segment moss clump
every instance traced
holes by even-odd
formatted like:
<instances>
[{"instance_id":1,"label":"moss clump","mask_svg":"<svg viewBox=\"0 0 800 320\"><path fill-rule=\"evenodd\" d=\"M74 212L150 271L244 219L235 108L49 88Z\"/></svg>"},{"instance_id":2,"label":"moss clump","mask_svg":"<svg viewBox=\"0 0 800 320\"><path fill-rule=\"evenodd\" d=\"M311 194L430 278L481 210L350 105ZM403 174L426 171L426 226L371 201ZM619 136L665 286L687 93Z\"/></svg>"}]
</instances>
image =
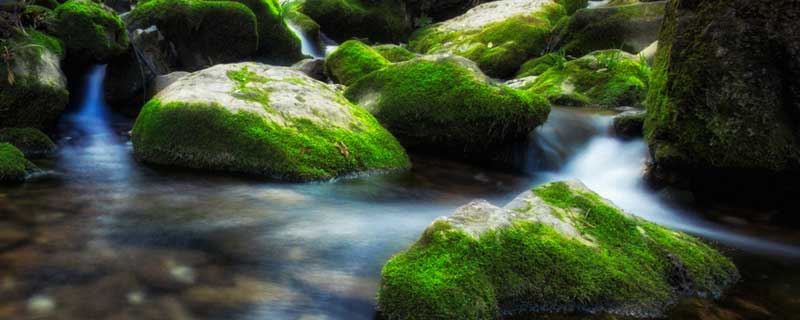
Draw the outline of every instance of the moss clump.
<instances>
[{"instance_id":1,"label":"moss clump","mask_svg":"<svg viewBox=\"0 0 800 320\"><path fill-rule=\"evenodd\" d=\"M276 0L235 0L245 5L255 14L257 20L259 47L259 54L275 60L284 60L280 62L296 62L302 58L300 39L290 30L285 21L283 9Z\"/></svg>"},{"instance_id":2,"label":"moss clump","mask_svg":"<svg viewBox=\"0 0 800 320\"><path fill-rule=\"evenodd\" d=\"M45 128L54 124L68 102L68 93L66 89L66 80L60 70L59 63L64 51L59 41L40 32L29 30L25 34L19 33L8 39L0 39L0 52L10 52L14 58L8 62L0 58L0 69L3 75L0 85L0 127L28 127ZM11 76L7 73L11 69ZM8 80L13 77L13 81Z\"/></svg>"},{"instance_id":3,"label":"moss clump","mask_svg":"<svg viewBox=\"0 0 800 320\"><path fill-rule=\"evenodd\" d=\"M548 47L552 37L557 29L558 21L567 15L564 7L558 4L554 4L544 7L540 11L530 14L522 14L486 25L482 28L462 31L453 31L441 28L442 24L435 24L417 31L409 43L410 48L414 51L425 53L451 53L465 57L477 63L484 72L492 77L505 78L513 76L524 62L544 52Z\"/></svg>"},{"instance_id":4,"label":"moss clump","mask_svg":"<svg viewBox=\"0 0 800 320\"><path fill-rule=\"evenodd\" d=\"M83 60L88 59L95 61L105 61L111 57L125 52L129 45L128 36L125 25L119 17L112 11L95 2L87 0L70 0L58 6L53 12L52 18L49 22L51 33L63 41L70 56Z\"/></svg>"},{"instance_id":5,"label":"moss clump","mask_svg":"<svg viewBox=\"0 0 800 320\"><path fill-rule=\"evenodd\" d=\"M379 54L389 61L393 63L407 61L417 57L417 55L411 52L405 48L401 46L392 44L384 44L382 45L378 45L373 47Z\"/></svg>"},{"instance_id":6,"label":"moss clump","mask_svg":"<svg viewBox=\"0 0 800 320\"><path fill-rule=\"evenodd\" d=\"M383 68L390 64L390 61L386 59L378 52L372 48L356 40L349 40L340 45L337 49L326 58L325 63L325 70L328 75L344 85L349 85L370 73Z\"/></svg>"},{"instance_id":7,"label":"moss clump","mask_svg":"<svg viewBox=\"0 0 800 320\"><path fill-rule=\"evenodd\" d=\"M300 7L296 6L288 6L284 5L284 11L286 20L289 21L296 26L304 33L312 37L315 41L319 42L319 33L321 29L320 25L315 21L311 18L304 14L298 11Z\"/></svg>"},{"instance_id":8,"label":"moss clump","mask_svg":"<svg viewBox=\"0 0 800 320\"><path fill-rule=\"evenodd\" d=\"M555 65L542 74L529 86L528 90L546 97L554 104L572 106L591 105L605 107L630 106L641 106L646 96L650 73L650 69L646 62L617 50L608 50L595 52L582 58Z\"/></svg>"},{"instance_id":9,"label":"moss clump","mask_svg":"<svg viewBox=\"0 0 800 320\"><path fill-rule=\"evenodd\" d=\"M306 0L299 10L308 16L319 24L328 36L338 41L344 41L354 37L365 38L378 42L397 42L405 40L412 30L412 26L403 13L403 6L398 0L377 1L351 0Z\"/></svg>"},{"instance_id":10,"label":"moss clump","mask_svg":"<svg viewBox=\"0 0 800 320\"><path fill-rule=\"evenodd\" d=\"M563 52L552 52L530 60L523 64L515 77L516 78L520 78L540 75L555 66L562 67L567 63L567 59Z\"/></svg>"},{"instance_id":11,"label":"moss clump","mask_svg":"<svg viewBox=\"0 0 800 320\"><path fill-rule=\"evenodd\" d=\"M568 15L571 15L580 9L586 8L588 6L589 0L559 0L559 3L563 6L566 11Z\"/></svg>"},{"instance_id":12,"label":"moss clump","mask_svg":"<svg viewBox=\"0 0 800 320\"><path fill-rule=\"evenodd\" d=\"M4 128L0 130L0 143L8 143L13 145L24 153L25 157L31 158L45 156L55 151L56 146L50 138L40 130L33 128Z\"/></svg>"},{"instance_id":13,"label":"moss clump","mask_svg":"<svg viewBox=\"0 0 800 320\"><path fill-rule=\"evenodd\" d=\"M599 8L579 11L570 17L565 27L561 32L561 49L574 56L582 56L597 50L618 49L631 53L637 53L657 39L664 14L664 1L648 3L641 3L623 6Z\"/></svg>"},{"instance_id":14,"label":"moss clump","mask_svg":"<svg viewBox=\"0 0 800 320\"><path fill-rule=\"evenodd\" d=\"M0 184L4 184L19 183L24 181L27 174L31 171L36 169L35 165L25 159L23 153L12 145L7 143L0 143Z\"/></svg>"},{"instance_id":15,"label":"moss clump","mask_svg":"<svg viewBox=\"0 0 800 320\"><path fill-rule=\"evenodd\" d=\"M238 61L255 53L259 47L259 36L255 14L246 6L240 3L224 1L181 0L150 0L137 6L130 14L127 20L132 28L143 29L155 24L169 42L175 44L180 64L179 68L191 71L201 69L207 65Z\"/></svg>"},{"instance_id":16,"label":"moss clump","mask_svg":"<svg viewBox=\"0 0 800 320\"><path fill-rule=\"evenodd\" d=\"M641 317L653 317L661 314L681 296L718 296L724 288L739 279L736 267L726 258L696 238L629 216L588 190L575 189L565 183L553 183L533 189L533 193L549 208L545 212L556 211L577 230L580 236L569 236L549 224L539 223L534 219L517 218L511 225L489 229L476 237L456 227L447 219L437 220L411 248L391 258L383 268L378 303L380 310L389 319L494 319L503 314L545 313L608 313ZM519 218L540 213L535 206L513 208Z\"/></svg>"},{"instance_id":17,"label":"moss clump","mask_svg":"<svg viewBox=\"0 0 800 320\"><path fill-rule=\"evenodd\" d=\"M462 58L442 56L416 58L410 61L394 64L364 77L348 88L345 94L349 99L366 108L407 147L415 147L441 151L480 152L512 140L523 138L537 126L545 121L549 112L549 104L541 97L492 83L469 61Z\"/></svg>"}]
</instances>

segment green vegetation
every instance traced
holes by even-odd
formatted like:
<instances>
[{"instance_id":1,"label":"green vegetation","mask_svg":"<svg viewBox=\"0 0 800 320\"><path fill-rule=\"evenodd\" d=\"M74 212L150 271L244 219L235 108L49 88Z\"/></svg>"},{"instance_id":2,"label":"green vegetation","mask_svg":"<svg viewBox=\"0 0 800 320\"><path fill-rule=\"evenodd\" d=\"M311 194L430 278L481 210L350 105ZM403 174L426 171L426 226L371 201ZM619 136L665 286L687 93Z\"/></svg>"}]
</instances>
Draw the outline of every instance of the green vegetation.
<instances>
[{"instance_id":1,"label":"green vegetation","mask_svg":"<svg viewBox=\"0 0 800 320\"><path fill-rule=\"evenodd\" d=\"M652 317L659 315L680 296L718 296L724 288L739 279L736 267L726 258L694 237L667 229L628 215L599 198L596 194L570 188L566 183L553 183L533 189L534 194L570 221L587 241L566 236L549 225L528 221L518 221L512 225L488 231L476 239L461 230L454 228L445 220L437 220L410 249L393 257L384 267L378 301L379 308L388 319L447 319L452 318L491 319L499 317L502 312L581 312L587 310ZM532 208L515 208L524 214Z\"/></svg>"},{"instance_id":2,"label":"green vegetation","mask_svg":"<svg viewBox=\"0 0 800 320\"><path fill-rule=\"evenodd\" d=\"M384 44L382 45L373 46L374 51L375 50L387 60L393 63L407 61L417 57L417 55L411 52L405 48L401 46L392 44Z\"/></svg>"},{"instance_id":3,"label":"green vegetation","mask_svg":"<svg viewBox=\"0 0 800 320\"><path fill-rule=\"evenodd\" d=\"M302 59L300 39L290 30L285 21L283 9L276 0L235 0L247 6L256 16L258 29L259 53L276 60L283 60L286 62L295 62Z\"/></svg>"},{"instance_id":4,"label":"green vegetation","mask_svg":"<svg viewBox=\"0 0 800 320\"><path fill-rule=\"evenodd\" d=\"M563 69L567 61L564 51L552 52L530 60L523 64L520 69L515 78L519 78L531 76L538 76L545 72L552 67L558 67L559 69Z\"/></svg>"},{"instance_id":5,"label":"green vegetation","mask_svg":"<svg viewBox=\"0 0 800 320\"><path fill-rule=\"evenodd\" d=\"M359 79L370 73L383 68L390 64L390 61L386 59L376 50L356 40L350 40L343 43L332 53L325 59L325 70L328 75L344 85L350 85Z\"/></svg>"},{"instance_id":6,"label":"green vegetation","mask_svg":"<svg viewBox=\"0 0 800 320\"><path fill-rule=\"evenodd\" d=\"M537 126L545 121L550 109L548 103L541 97L489 82L473 63L462 58L433 56L418 58L410 61L394 64L364 77L348 88L345 93L348 99L366 108L407 147L418 147L442 151L479 152L525 136Z\"/></svg>"},{"instance_id":7,"label":"green vegetation","mask_svg":"<svg viewBox=\"0 0 800 320\"><path fill-rule=\"evenodd\" d=\"M367 38L372 41L381 42L395 42L402 41L412 32L412 27L404 16L401 3L397 0L376 1L356 0L306 0L300 11L318 23L325 31L327 35L338 41L344 41L354 37Z\"/></svg>"},{"instance_id":8,"label":"green vegetation","mask_svg":"<svg viewBox=\"0 0 800 320\"><path fill-rule=\"evenodd\" d=\"M50 138L40 130L33 128L4 128L0 130L0 143L8 143L13 145L24 153L25 157L29 158L43 156L53 152L56 148L56 146Z\"/></svg>"},{"instance_id":9,"label":"green vegetation","mask_svg":"<svg viewBox=\"0 0 800 320\"><path fill-rule=\"evenodd\" d=\"M578 106L591 105L605 107L630 106L641 106L646 97L650 74L650 70L646 62L635 58L618 50L606 50L592 53L582 58L562 63L556 58L556 64L543 73L529 86L528 90L546 97L552 104L571 106Z\"/></svg>"},{"instance_id":10,"label":"green vegetation","mask_svg":"<svg viewBox=\"0 0 800 320\"><path fill-rule=\"evenodd\" d=\"M89 59L93 61L104 61L127 50L129 44L128 36L125 25L119 17L112 11L95 2L88 0L71 0L60 5L55 9L49 22L51 33L63 41L70 56L80 59Z\"/></svg>"},{"instance_id":11,"label":"green vegetation","mask_svg":"<svg viewBox=\"0 0 800 320\"><path fill-rule=\"evenodd\" d=\"M59 61L63 56L64 51L59 40L37 31L27 30L26 33L18 33L8 39L0 39L0 50L3 54L0 64L0 68L2 75L0 82L0 127L28 127L45 128L55 123L58 117L68 102L68 94L65 84L65 80L59 68Z\"/></svg>"},{"instance_id":12,"label":"green vegetation","mask_svg":"<svg viewBox=\"0 0 800 320\"><path fill-rule=\"evenodd\" d=\"M435 24L420 30L415 34L409 44L410 48L415 52L430 53L447 52L465 57L477 63L486 74L494 77L505 78L513 76L524 62L538 55L549 47L552 36L556 33L559 20L566 17L567 12L562 5L554 4L546 7L535 13L518 15L505 20L492 23L479 29L464 31L448 31L440 29L440 24Z\"/></svg>"},{"instance_id":13,"label":"green vegetation","mask_svg":"<svg viewBox=\"0 0 800 320\"><path fill-rule=\"evenodd\" d=\"M130 14L128 20L132 28L146 28L155 24L168 40L175 44L179 59L185 70L197 70L209 64L227 63L237 61L255 53L259 47L259 36L256 15L242 3L223 1L181 0L151 0L138 5Z\"/></svg>"},{"instance_id":14,"label":"green vegetation","mask_svg":"<svg viewBox=\"0 0 800 320\"><path fill-rule=\"evenodd\" d=\"M29 171L36 169L35 165L25 159L23 153L12 145L7 143L0 143L0 184L18 183L24 181L25 177Z\"/></svg>"}]
</instances>

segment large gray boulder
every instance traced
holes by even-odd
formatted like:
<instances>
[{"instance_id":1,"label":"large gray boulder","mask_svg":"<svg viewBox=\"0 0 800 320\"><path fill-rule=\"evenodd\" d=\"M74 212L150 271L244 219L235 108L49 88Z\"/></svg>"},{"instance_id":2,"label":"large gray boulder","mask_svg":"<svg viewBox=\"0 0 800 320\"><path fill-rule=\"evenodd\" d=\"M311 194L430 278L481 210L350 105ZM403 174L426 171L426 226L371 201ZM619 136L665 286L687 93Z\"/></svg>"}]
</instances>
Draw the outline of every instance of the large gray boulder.
<instances>
[{"instance_id":1,"label":"large gray boulder","mask_svg":"<svg viewBox=\"0 0 800 320\"><path fill-rule=\"evenodd\" d=\"M221 64L181 77L156 95L142 110L136 122L132 137L136 159L151 163L208 170L234 172L296 181L328 179L361 172L406 169L410 164L405 151L390 133L383 129L366 110L347 101L340 93L329 86L289 67L275 67L256 63Z\"/></svg>"}]
</instances>

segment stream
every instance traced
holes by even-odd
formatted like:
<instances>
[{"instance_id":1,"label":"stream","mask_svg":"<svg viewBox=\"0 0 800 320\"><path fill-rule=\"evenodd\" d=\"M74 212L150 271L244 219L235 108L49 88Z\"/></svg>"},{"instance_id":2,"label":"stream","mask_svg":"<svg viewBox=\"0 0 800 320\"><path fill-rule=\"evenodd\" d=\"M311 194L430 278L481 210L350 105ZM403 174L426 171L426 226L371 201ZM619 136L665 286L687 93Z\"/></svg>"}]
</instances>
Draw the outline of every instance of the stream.
<instances>
[{"instance_id":1,"label":"stream","mask_svg":"<svg viewBox=\"0 0 800 320\"><path fill-rule=\"evenodd\" d=\"M500 206L530 187L552 180L577 179L626 210L648 219L713 241L736 260L744 279L722 302L689 304L694 309L725 310L738 314L763 311L777 319L796 319L800 311L800 242L792 230L714 220L645 187L641 177L647 157L647 145L641 140L622 141L610 135L611 113L588 109L554 108L547 123L531 134L530 141L514 150L513 169L489 169L412 153L414 168L408 172L316 183L295 184L147 166L134 161L128 133L133 122L109 110L102 98L102 85L105 67L99 66L88 72L82 97L78 97L59 127L59 155L36 163L48 171L22 186L0 188L0 225L13 224L26 231L25 240L0 250L0 319L69 319L375 319L375 300L382 265L395 253L408 247L435 218L449 214L472 199L483 198Z\"/></svg>"}]
</instances>

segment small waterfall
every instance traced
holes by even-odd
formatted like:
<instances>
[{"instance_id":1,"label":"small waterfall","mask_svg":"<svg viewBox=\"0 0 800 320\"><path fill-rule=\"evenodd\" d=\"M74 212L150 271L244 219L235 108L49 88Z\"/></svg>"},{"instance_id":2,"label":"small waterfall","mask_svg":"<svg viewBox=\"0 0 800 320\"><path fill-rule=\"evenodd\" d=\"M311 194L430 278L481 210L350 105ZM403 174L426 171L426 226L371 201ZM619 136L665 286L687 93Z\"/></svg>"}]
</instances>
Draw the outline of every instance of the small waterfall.
<instances>
[{"instance_id":1,"label":"small waterfall","mask_svg":"<svg viewBox=\"0 0 800 320\"><path fill-rule=\"evenodd\" d=\"M538 169L550 171L539 182L579 179L588 187L627 211L659 224L751 250L790 256L800 256L800 248L738 234L724 226L702 220L692 213L673 208L646 186L643 180L643 173L649 156L647 145L642 139L622 140L611 135L612 116L555 108L547 123L537 130L533 144L545 165L540 164Z\"/></svg>"},{"instance_id":2,"label":"small waterfall","mask_svg":"<svg viewBox=\"0 0 800 320\"><path fill-rule=\"evenodd\" d=\"M591 9L605 7L610 3L610 0L590 0L588 3L587 9Z\"/></svg>"},{"instance_id":3,"label":"small waterfall","mask_svg":"<svg viewBox=\"0 0 800 320\"><path fill-rule=\"evenodd\" d=\"M302 31L297 25L290 21L286 20L289 29L293 32L300 38L301 42L301 50L304 55L311 56L316 59L320 59L325 57L326 53L321 50L318 43L309 38L309 35Z\"/></svg>"}]
</instances>

